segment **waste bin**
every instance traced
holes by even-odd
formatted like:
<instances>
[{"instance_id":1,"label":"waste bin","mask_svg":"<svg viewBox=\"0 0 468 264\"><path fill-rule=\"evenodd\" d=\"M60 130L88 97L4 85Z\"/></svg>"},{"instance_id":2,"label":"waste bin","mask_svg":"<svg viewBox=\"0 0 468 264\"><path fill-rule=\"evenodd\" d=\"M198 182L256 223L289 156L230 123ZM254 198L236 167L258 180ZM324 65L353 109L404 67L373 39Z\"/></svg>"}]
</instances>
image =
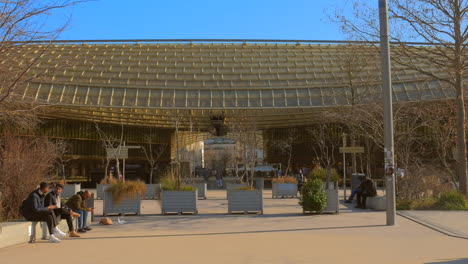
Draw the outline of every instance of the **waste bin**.
<instances>
[{"instance_id":1,"label":"waste bin","mask_svg":"<svg viewBox=\"0 0 468 264\"><path fill-rule=\"evenodd\" d=\"M256 177L255 180L255 188L261 190L265 189L264 188L264 178L262 177Z\"/></svg>"}]
</instances>

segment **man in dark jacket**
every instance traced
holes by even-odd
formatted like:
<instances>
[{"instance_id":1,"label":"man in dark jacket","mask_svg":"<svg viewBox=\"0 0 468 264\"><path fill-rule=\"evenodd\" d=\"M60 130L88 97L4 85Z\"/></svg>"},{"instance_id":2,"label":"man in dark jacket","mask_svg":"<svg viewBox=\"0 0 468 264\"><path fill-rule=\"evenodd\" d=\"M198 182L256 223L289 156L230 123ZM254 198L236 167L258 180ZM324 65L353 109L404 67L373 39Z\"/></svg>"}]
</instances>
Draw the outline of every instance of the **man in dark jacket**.
<instances>
[{"instance_id":1,"label":"man in dark jacket","mask_svg":"<svg viewBox=\"0 0 468 264\"><path fill-rule=\"evenodd\" d=\"M60 184L56 184L54 189L45 196L45 206L49 206L52 205L57 207L53 210L55 215L57 219L57 224L61 220L66 219L69 230L69 237L80 237L73 228L73 224L72 217L79 217L79 214L73 212L72 210L65 207L62 207L61 194L63 190L63 186Z\"/></svg>"},{"instance_id":2,"label":"man in dark jacket","mask_svg":"<svg viewBox=\"0 0 468 264\"><path fill-rule=\"evenodd\" d=\"M91 231L91 228L87 227L87 217L88 213L93 209L91 208L87 208L86 204L86 200L90 198L91 196L90 192L88 191L83 191L85 192L80 192L73 196L67 201L66 206L70 209L77 213L81 215L78 219L78 230L76 230L80 233L84 233L87 231Z\"/></svg>"},{"instance_id":3,"label":"man in dark jacket","mask_svg":"<svg viewBox=\"0 0 468 264\"><path fill-rule=\"evenodd\" d=\"M370 178L366 177L365 179L361 181L360 187L359 187L361 191L360 190L357 194L357 203L358 201L356 208L366 209L366 201L367 197L373 197L377 195L376 187L374 183Z\"/></svg>"},{"instance_id":4,"label":"man in dark jacket","mask_svg":"<svg viewBox=\"0 0 468 264\"><path fill-rule=\"evenodd\" d=\"M23 201L20 209L24 217L29 221L37 221L46 222L48 227L49 233L50 235L49 242L54 243L59 243L60 239L57 237L62 237L66 234L57 229L57 220L55 214L53 210L57 207L54 205L45 206L45 196L49 191L49 187L47 183L41 182L39 188L31 193L29 195L27 199Z\"/></svg>"}]
</instances>

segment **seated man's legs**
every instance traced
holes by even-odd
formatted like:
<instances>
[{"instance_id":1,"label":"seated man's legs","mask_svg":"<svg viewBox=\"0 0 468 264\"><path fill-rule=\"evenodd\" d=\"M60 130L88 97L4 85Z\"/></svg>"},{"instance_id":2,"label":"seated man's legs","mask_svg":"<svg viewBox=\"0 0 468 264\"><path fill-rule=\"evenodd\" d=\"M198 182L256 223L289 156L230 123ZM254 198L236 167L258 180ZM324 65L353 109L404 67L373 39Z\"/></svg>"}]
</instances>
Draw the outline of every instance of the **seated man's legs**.
<instances>
[{"instance_id":1,"label":"seated man's legs","mask_svg":"<svg viewBox=\"0 0 468 264\"><path fill-rule=\"evenodd\" d=\"M358 191L360 192L357 192L357 204L356 208L360 208L362 205L362 192Z\"/></svg>"},{"instance_id":2,"label":"seated man's legs","mask_svg":"<svg viewBox=\"0 0 468 264\"><path fill-rule=\"evenodd\" d=\"M355 197L357 193L361 191L361 190L360 188L356 188L356 189L352 191L352 193L349 197L347 201L351 202L354 198L354 195Z\"/></svg>"},{"instance_id":3,"label":"seated man's legs","mask_svg":"<svg viewBox=\"0 0 468 264\"><path fill-rule=\"evenodd\" d=\"M362 196L361 207L362 209L366 209L366 201L368 196L364 194Z\"/></svg>"},{"instance_id":4,"label":"seated man's legs","mask_svg":"<svg viewBox=\"0 0 468 264\"><path fill-rule=\"evenodd\" d=\"M51 235L53 235L55 230L55 228L57 225L57 220L55 215L53 211L48 211L44 212L39 212L36 214L30 219L27 220L32 221L39 221L46 222L48 227L49 233Z\"/></svg>"},{"instance_id":5,"label":"seated man's legs","mask_svg":"<svg viewBox=\"0 0 468 264\"><path fill-rule=\"evenodd\" d=\"M74 231L72 218L69 210L68 210L64 208L57 208L53 210L58 220L66 219L68 227L70 232Z\"/></svg>"},{"instance_id":6,"label":"seated man's legs","mask_svg":"<svg viewBox=\"0 0 468 264\"><path fill-rule=\"evenodd\" d=\"M83 231L79 229L82 229L85 225L84 219L85 215L86 212L82 211L74 211L79 214L80 214L79 218L78 219L78 227L77 227L80 232Z\"/></svg>"}]
</instances>

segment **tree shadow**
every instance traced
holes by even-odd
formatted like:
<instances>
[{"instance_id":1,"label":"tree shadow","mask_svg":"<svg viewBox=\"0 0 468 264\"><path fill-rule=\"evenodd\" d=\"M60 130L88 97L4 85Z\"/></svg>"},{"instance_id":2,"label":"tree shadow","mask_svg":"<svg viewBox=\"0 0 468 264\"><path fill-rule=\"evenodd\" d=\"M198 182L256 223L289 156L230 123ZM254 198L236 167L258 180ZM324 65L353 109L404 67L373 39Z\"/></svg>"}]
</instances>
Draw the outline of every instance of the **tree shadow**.
<instances>
[{"instance_id":1,"label":"tree shadow","mask_svg":"<svg viewBox=\"0 0 468 264\"><path fill-rule=\"evenodd\" d=\"M464 258L460 259L446 260L445 260L433 262L428 262L424 264L468 264L468 258Z\"/></svg>"}]
</instances>

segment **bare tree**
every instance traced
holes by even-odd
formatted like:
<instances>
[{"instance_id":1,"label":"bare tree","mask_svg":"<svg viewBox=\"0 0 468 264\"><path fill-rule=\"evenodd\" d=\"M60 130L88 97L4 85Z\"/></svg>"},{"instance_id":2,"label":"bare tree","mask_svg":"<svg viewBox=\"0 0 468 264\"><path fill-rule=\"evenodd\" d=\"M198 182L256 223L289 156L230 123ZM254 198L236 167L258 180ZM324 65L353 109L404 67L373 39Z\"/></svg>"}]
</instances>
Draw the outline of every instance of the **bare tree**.
<instances>
[{"instance_id":1,"label":"bare tree","mask_svg":"<svg viewBox=\"0 0 468 264\"><path fill-rule=\"evenodd\" d=\"M286 137L279 139L273 141L273 147L279 150L281 154L286 155L287 159L287 164L285 172L285 175L288 176L291 168L291 163L293 155L294 145L296 143L297 137L297 130L293 128L292 129L288 129Z\"/></svg>"},{"instance_id":2,"label":"bare tree","mask_svg":"<svg viewBox=\"0 0 468 264\"><path fill-rule=\"evenodd\" d=\"M3 59L0 63L0 123L5 123L23 126L33 126L37 123L36 116L36 112L40 106L33 103L33 98L23 97L23 92L25 88L31 81L41 79L49 80L53 69L42 70L34 69L40 60L50 52L51 43L44 40L54 40L66 29L69 23L66 20L62 25L54 26L47 24L49 17L60 11L63 14L64 9L85 1L69 0L46 0L42 1L34 0L10 0L0 2L0 55ZM39 45L35 46L34 53L28 52L28 46L31 41L44 41L43 45ZM67 63L65 62L60 62L59 65Z\"/></svg>"},{"instance_id":3,"label":"bare tree","mask_svg":"<svg viewBox=\"0 0 468 264\"><path fill-rule=\"evenodd\" d=\"M56 140L55 143L57 151L59 154L56 160L56 164L59 168L60 174L62 175L57 175L62 178L64 185L66 182L66 167L72 160L71 156L66 156L67 152L69 155L70 149L70 144L67 142L63 140Z\"/></svg>"},{"instance_id":4,"label":"bare tree","mask_svg":"<svg viewBox=\"0 0 468 264\"><path fill-rule=\"evenodd\" d=\"M443 86L451 87L455 92L455 98L457 122L457 176L459 180L459 188L462 193L468 194L468 186L465 120L464 91L464 74L468 64L466 49L468 44L468 0L390 0L389 5L390 22L392 29L392 40L399 44L393 48L393 61L404 68L423 75L432 80L437 81ZM339 23L342 30L354 38L376 40L379 35L377 12L364 1L353 0L353 11L351 17L347 17L337 12L333 20ZM405 42L414 40L427 42L428 45L412 45Z\"/></svg>"},{"instance_id":5,"label":"bare tree","mask_svg":"<svg viewBox=\"0 0 468 264\"><path fill-rule=\"evenodd\" d=\"M149 133L144 135L144 138L147 146L142 148L149 165L150 165L150 182L148 183L152 184L153 182L153 176L154 172L157 168L157 164L160 159L166 150L168 145L168 144L164 143L154 146L153 137L154 136L152 127L151 129L150 127L149 132Z\"/></svg>"},{"instance_id":6,"label":"bare tree","mask_svg":"<svg viewBox=\"0 0 468 264\"><path fill-rule=\"evenodd\" d=\"M122 147L124 143L124 127L122 123L121 127L121 131L119 138L115 137L109 133L104 132L96 122L95 127L101 142L103 146L106 150L106 152L111 152L106 154L105 177L106 180L110 175L108 172L108 168L110 164L111 160L115 160L116 164L117 176L120 176L120 159Z\"/></svg>"},{"instance_id":7,"label":"bare tree","mask_svg":"<svg viewBox=\"0 0 468 264\"><path fill-rule=\"evenodd\" d=\"M336 161L337 150L341 144L343 129L340 125L323 123L308 129L309 134L310 133L313 143L311 147L316 156L319 160L322 165L324 165L327 171L327 189L331 179L333 166L335 165Z\"/></svg>"},{"instance_id":8,"label":"bare tree","mask_svg":"<svg viewBox=\"0 0 468 264\"><path fill-rule=\"evenodd\" d=\"M56 158L62 154L55 144L46 138L40 137L21 137L9 132L5 132L0 138L0 187L1 193L0 220L12 220L21 217L18 210L21 203L40 182L50 178Z\"/></svg>"}]
</instances>

